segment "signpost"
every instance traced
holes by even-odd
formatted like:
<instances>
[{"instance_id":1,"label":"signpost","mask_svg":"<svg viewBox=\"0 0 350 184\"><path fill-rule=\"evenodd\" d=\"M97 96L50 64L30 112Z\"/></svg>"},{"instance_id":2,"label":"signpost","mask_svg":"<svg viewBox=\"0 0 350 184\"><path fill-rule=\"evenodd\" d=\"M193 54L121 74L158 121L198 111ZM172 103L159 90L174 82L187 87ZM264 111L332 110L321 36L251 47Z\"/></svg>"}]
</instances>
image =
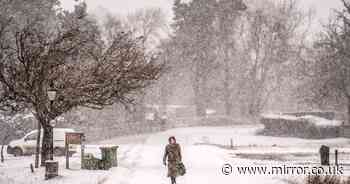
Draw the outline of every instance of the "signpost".
<instances>
[{"instance_id":1,"label":"signpost","mask_svg":"<svg viewBox=\"0 0 350 184\"><path fill-rule=\"evenodd\" d=\"M81 159L83 159L84 151L84 146L82 144L84 138L84 134L83 133L71 132L67 132L65 135L65 142L66 160L66 169L69 169L69 145L72 144L81 145Z\"/></svg>"}]
</instances>

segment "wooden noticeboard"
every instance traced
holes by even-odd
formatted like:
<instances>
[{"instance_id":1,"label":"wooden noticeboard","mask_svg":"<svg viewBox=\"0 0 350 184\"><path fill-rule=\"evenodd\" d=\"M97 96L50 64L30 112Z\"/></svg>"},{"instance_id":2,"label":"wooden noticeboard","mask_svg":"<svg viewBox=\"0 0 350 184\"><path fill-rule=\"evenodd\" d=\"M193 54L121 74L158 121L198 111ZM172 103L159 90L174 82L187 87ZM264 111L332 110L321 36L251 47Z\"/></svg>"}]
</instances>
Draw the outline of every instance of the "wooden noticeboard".
<instances>
[{"instance_id":1,"label":"wooden noticeboard","mask_svg":"<svg viewBox=\"0 0 350 184\"><path fill-rule=\"evenodd\" d=\"M82 144L83 134L84 133L77 133L73 132L75 133L66 133L66 144Z\"/></svg>"},{"instance_id":2,"label":"wooden noticeboard","mask_svg":"<svg viewBox=\"0 0 350 184\"><path fill-rule=\"evenodd\" d=\"M71 132L67 132L65 135L65 142L66 160L66 168L69 169L69 146L70 144L74 144L81 145L81 156L83 160L84 150L84 146L82 144L84 140L84 135L83 133Z\"/></svg>"}]
</instances>

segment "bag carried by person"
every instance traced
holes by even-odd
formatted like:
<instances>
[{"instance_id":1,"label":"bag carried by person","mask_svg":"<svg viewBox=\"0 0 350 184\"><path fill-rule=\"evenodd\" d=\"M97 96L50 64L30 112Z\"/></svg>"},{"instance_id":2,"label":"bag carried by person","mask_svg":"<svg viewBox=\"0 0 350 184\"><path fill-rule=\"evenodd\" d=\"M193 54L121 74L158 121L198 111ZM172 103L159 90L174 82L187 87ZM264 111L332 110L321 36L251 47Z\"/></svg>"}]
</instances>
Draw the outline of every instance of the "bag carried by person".
<instances>
[{"instance_id":1,"label":"bag carried by person","mask_svg":"<svg viewBox=\"0 0 350 184\"><path fill-rule=\"evenodd\" d=\"M178 162L176 165L177 170L179 175L182 176L186 174L186 170L185 166L182 162Z\"/></svg>"}]
</instances>

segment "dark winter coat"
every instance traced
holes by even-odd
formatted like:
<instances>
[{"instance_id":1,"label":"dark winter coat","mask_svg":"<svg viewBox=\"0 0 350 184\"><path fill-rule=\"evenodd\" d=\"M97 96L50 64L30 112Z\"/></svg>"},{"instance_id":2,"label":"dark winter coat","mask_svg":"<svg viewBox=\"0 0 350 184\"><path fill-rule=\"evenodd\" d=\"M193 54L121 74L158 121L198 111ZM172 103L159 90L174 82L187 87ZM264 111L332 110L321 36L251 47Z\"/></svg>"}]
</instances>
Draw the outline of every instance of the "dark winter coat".
<instances>
[{"instance_id":1,"label":"dark winter coat","mask_svg":"<svg viewBox=\"0 0 350 184\"><path fill-rule=\"evenodd\" d=\"M165 149L164 157L163 158L163 162L166 163L166 159L168 162L167 164L168 168L168 177L175 177L179 176L179 172L177 169L177 165L182 159L181 153L181 149L179 144L175 143L176 144L168 144Z\"/></svg>"}]
</instances>

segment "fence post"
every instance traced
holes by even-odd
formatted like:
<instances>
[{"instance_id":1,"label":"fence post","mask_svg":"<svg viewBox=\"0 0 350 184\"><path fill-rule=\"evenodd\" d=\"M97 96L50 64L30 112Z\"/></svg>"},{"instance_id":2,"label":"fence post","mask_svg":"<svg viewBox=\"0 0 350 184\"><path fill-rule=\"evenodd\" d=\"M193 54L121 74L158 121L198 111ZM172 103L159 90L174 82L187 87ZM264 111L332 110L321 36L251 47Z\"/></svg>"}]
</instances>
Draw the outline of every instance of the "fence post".
<instances>
[{"instance_id":1,"label":"fence post","mask_svg":"<svg viewBox=\"0 0 350 184\"><path fill-rule=\"evenodd\" d=\"M31 173L34 173L34 169L33 164L30 164Z\"/></svg>"},{"instance_id":2,"label":"fence post","mask_svg":"<svg viewBox=\"0 0 350 184\"><path fill-rule=\"evenodd\" d=\"M69 169L69 150L68 137L66 133L65 138L65 150L66 164L66 169Z\"/></svg>"},{"instance_id":3,"label":"fence post","mask_svg":"<svg viewBox=\"0 0 350 184\"><path fill-rule=\"evenodd\" d=\"M81 169L85 169L84 164L84 160L85 150L85 146L83 142L82 141L81 148Z\"/></svg>"},{"instance_id":4,"label":"fence post","mask_svg":"<svg viewBox=\"0 0 350 184\"><path fill-rule=\"evenodd\" d=\"M335 153L335 165L338 166L338 150L336 148Z\"/></svg>"}]
</instances>

